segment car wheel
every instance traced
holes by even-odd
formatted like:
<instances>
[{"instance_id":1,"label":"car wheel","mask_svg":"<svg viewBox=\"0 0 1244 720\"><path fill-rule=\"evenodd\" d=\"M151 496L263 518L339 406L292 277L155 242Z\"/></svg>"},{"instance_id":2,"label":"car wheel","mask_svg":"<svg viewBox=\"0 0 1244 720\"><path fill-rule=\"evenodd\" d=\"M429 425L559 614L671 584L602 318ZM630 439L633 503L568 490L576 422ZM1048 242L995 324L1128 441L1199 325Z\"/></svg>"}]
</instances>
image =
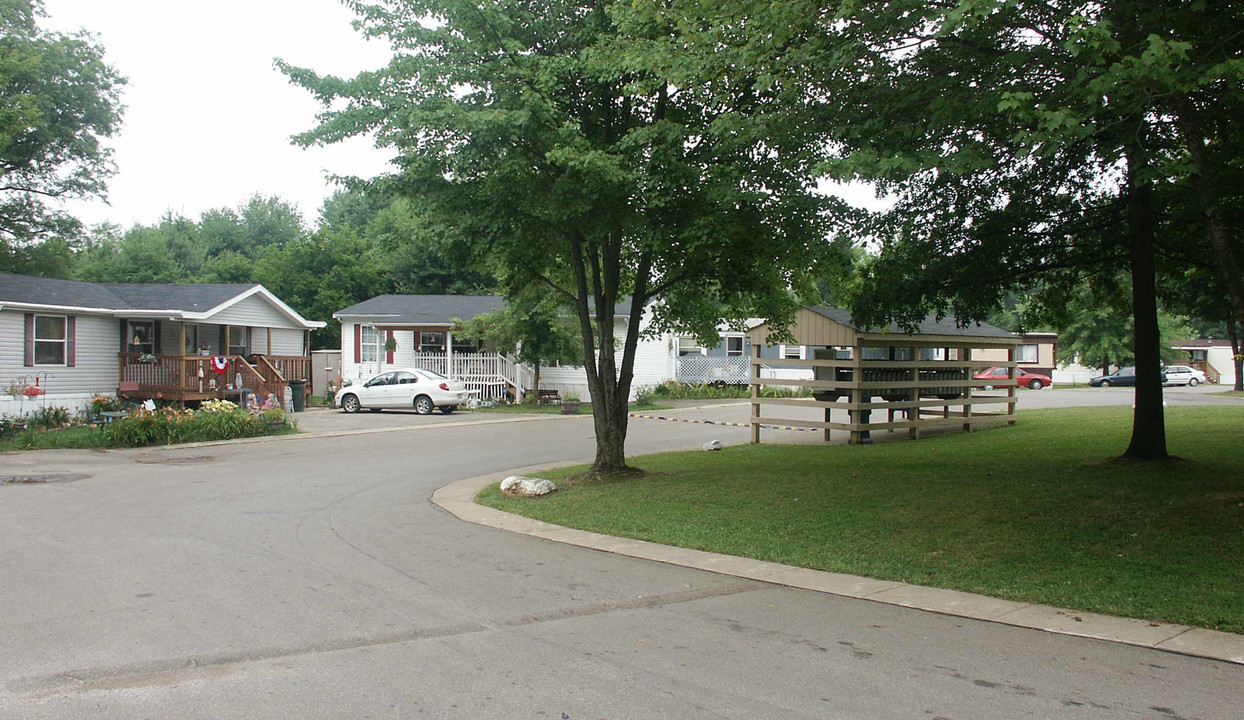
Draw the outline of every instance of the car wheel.
<instances>
[{"instance_id":1,"label":"car wheel","mask_svg":"<svg viewBox=\"0 0 1244 720\"><path fill-rule=\"evenodd\" d=\"M358 399L355 395L349 394L343 397L341 404L343 410L347 413L357 413L361 409L361 405Z\"/></svg>"},{"instance_id":2,"label":"car wheel","mask_svg":"<svg viewBox=\"0 0 1244 720\"><path fill-rule=\"evenodd\" d=\"M439 408L442 413L447 415L452 413L457 410L457 405L446 405Z\"/></svg>"},{"instance_id":3,"label":"car wheel","mask_svg":"<svg viewBox=\"0 0 1244 720\"><path fill-rule=\"evenodd\" d=\"M1029 385L1030 390L1039 390L1044 387L1043 383L1039 380L1033 380Z\"/></svg>"},{"instance_id":4,"label":"car wheel","mask_svg":"<svg viewBox=\"0 0 1244 720\"><path fill-rule=\"evenodd\" d=\"M1198 385L1199 381L1195 378L1191 378L1188 383L1189 387L1194 387Z\"/></svg>"},{"instance_id":5,"label":"car wheel","mask_svg":"<svg viewBox=\"0 0 1244 720\"><path fill-rule=\"evenodd\" d=\"M427 395L420 395L414 399L414 408L417 414L423 415L427 415L431 413L435 407L433 402Z\"/></svg>"},{"instance_id":6,"label":"car wheel","mask_svg":"<svg viewBox=\"0 0 1244 720\"><path fill-rule=\"evenodd\" d=\"M1108 380L1102 380L1100 384L1100 386L1104 388L1108 388L1111 386L1111 382Z\"/></svg>"}]
</instances>

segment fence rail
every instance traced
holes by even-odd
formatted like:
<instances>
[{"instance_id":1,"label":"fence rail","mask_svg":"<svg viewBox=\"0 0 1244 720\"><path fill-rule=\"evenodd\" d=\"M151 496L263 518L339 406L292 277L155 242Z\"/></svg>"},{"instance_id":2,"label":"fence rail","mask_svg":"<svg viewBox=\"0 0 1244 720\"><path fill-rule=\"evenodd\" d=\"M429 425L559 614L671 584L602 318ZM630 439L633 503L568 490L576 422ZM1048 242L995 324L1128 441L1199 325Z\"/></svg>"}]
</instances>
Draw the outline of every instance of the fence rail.
<instances>
[{"instance_id":1,"label":"fence rail","mask_svg":"<svg viewBox=\"0 0 1244 720\"><path fill-rule=\"evenodd\" d=\"M453 353L451 364L446 353L418 352L413 355L413 366L463 381L468 390L475 392L480 399L497 401L507 396L510 388L514 387L514 397L521 397L521 392L527 388L518 365L502 355L494 353Z\"/></svg>"}]
</instances>

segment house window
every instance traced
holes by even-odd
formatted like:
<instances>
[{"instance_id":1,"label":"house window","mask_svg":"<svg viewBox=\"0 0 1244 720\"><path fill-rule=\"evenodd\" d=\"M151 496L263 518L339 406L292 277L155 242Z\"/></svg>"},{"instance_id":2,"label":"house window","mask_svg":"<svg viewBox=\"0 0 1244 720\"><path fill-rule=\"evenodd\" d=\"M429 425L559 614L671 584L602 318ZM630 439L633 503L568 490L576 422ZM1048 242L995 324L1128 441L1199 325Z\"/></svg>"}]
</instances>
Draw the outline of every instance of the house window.
<instances>
[{"instance_id":1,"label":"house window","mask_svg":"<svg viewBox=\"0 0 1244 720\"><path fill-rule=\"evenodd\" d=\"M34 365L65 365L67 345L66 318L62 316L48 316L36 315L34 319Z\"/></svg>"},{"instance_id":2,"label":"house window","mask_svg":"<svg viewBox=\"0 0 1244 720\"><path fill-rule=\"evenodd\" d=\"M248 354L247 332L248 328L244 327L229 326L228 333L229 355L244 355Z\"/></svg>"},{"instance_id":3,"label":"house window","mask_svg":"<svg viewBox=\"0 0 1244 720\"><path fill-rule=\"evenodd\" d=\"M925 348L920 348L919 355L920 360L925 361L942 361L946 360L946 348L933 348L923 347Z\"/></svg>"},{"instance_id":4,"label":"house window","mask_svg":"<svg viewBox=\"0 0 1244 720\"><path fill-rule=\"evenodd\" d=\"M1037 344L1023 344L1018 346L1016 353L1016 361L1023 363L1034 363L1038 362Z\"/></svg>"},{"instance_id":5,"label":"house window","mask_svg":"<svg viewBox=\"0 0 1244 720\"><path fill-rule=\"evenodd\" d=\"M780 356L784 359L803 359L803 346L797 345L780 345Z\"/></svg>"},{"instance_id":6,"label":"house window","mask_svg":"<svg viewBox=\"0 0 1244 720\"><path fill-rule=\"evenodd\" d=\"M741 356L744 354L743 337L726 337L726 344L727 356Z\"/></svg>"},{"instance_id":7,"label":"house window","mask_svg":"<svg viewBox=\"0 0 1244 720\"><path fill-rule=\"evenodd\" d=\"M127 341L129 353L154 354L156 350L155 345L155 321L129 321Z\"/></svg>"},{"instance_id":8,"label":"house window","mask_svg":"<svg viewBox=\"0 0 1244 720\"><path fill-rule=\"evenodd\" d=\"M469 335L461 337L458 335L453 335L453 349L455 353L474 353L479 351L479 341L475 338L469 336Z\"/></svg>"},{"instance_id":9,"label":"house window","mask_svg":"<svg viewBox=\"0 0 1244 720\"><path fill-rule=\"evenodd\" d=\"M679 356L696 355L701 355L705 354L703 349L695 338L691 336L680 336L678 339L678 350Z\"/></svg>"},{"instance_id":10,"label":"house window","mask_svg":"<svg viewBox=\"0 0 1244 720\"><path fill-rule=\"evenodd\" d=\"M365 326L361 328L361 354L360 358L362 362L377 362L379 355L379 341L380 333L373 327Z\"/></svg>"},{"instance_id":11,"label":"house window","mask_svg":"<svg viewBox=\"0 0 1244 720\"><path fill-rule=\"evenodd\" d=\"M420 349L424 352L445 352L446 346L446 338L444 332L437 332L425 331L420 333Z\"/></svg>"},{"instance_id":12,"label":"house window","mask_svg":"<svg viewBox=\"0 0 1244 720\"><path fill-rule=\"evenodd\" d=\"M1207 350L1202 349L1200 350L1193 350L1189 351L1190 355L1190 360L1193 362L1207 362Z\"/></svg>"}]
</instances>

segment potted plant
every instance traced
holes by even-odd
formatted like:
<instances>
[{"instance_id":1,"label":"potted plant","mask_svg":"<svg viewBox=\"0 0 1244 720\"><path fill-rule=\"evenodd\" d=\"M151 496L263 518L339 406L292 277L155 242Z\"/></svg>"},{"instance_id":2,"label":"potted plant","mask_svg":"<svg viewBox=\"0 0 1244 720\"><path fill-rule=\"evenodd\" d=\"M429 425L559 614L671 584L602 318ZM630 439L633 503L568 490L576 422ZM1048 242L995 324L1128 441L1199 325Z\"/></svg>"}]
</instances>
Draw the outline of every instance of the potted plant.
<instances>
[{"instance_id":1,"label":"potted plant","mask_svg":"<svg viewBox=\"0 0 1244 720\"><path fill-rule=\"evenodd\" d=\"M561 404L561 414L569 415L572 414L578 414L581 402L579 396L573 392L568 392L563 397Z\"/></svg>"},{"instance_id":2,"label":"potted plant","mask_svg":"<svg viewBox=\"0 0 1244 720\"><path fill-rule=\"evenodd\" d=\"M391 353L395 352L397 348L397 344L394 336L391 333L385 342L384 347L386 353Z\"/></svg>"}]
</instances>

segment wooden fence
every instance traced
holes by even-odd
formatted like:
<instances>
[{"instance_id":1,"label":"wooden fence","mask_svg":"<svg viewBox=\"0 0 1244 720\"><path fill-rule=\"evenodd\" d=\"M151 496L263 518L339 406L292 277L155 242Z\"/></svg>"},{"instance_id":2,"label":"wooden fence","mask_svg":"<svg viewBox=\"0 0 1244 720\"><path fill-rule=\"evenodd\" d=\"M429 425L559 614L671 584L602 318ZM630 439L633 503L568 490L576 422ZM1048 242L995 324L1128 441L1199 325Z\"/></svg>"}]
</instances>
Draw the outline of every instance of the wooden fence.
<instances>
[{"instance_id":1,"label":"wooden fence","mask_svg":"<svg viewBox=\"0 0 1244 720\"><path fill-rule=\"evenodd\" d=\"M870 431L907 429L911 438L918 438L923 429L960 425L965 432L984 424L1016 422L1016 402L1015 362L972 361L968 352L964 359L939 361L834 359L752 359L751 386L751 416L752 442L760 442L760 429L765 426L788 426L821 429L827 441L832 430L848 432L850 444L871 442ZM1011 368L1012 378L989 383L1006 391L1005 395L983 395L973 389L982 382L973 380L972 375L985 367L1000 365ZM793 407L823 409L825 419L762 417L763 407ZM814 398L761 398L761 389L767 385L795 386L811 389ZM760 371L762 367L810 368L815 379L763 378ZM834 410L846 412L845 421L835 420L832 414Z\"/></svg>"}]
</instances>

